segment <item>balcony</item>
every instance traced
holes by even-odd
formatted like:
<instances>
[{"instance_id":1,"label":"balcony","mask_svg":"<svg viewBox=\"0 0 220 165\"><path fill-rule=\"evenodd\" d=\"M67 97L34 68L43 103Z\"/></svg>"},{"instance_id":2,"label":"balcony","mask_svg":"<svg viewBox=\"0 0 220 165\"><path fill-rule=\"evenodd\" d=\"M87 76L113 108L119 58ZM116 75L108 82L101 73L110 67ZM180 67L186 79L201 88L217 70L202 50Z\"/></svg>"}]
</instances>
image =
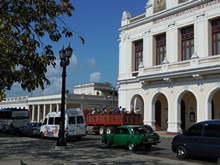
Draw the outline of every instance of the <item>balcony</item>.
<instances>
[{"instance_id":1,"label":"balcony","mask_svg":"<svg viewBox=\"0 0 220 165\"><path fill-rule=\"evenodd\" d=\"M214 74L219 73L220 73L220 55L214 55L216 56L211 56L203 58L198 58L185 61L171 63L167 63L162 65L158 65L150 67L146 67L142 68L137 71L125 74L123 74L119 75L119 81L128 80L129 78L132 82L132 80L147 81L147 82L154 81L158 81L163 80L169 78L169 79L173 79L191 77L199 77L195 75L197 75L201 76Z\"/></svg>"}]
</instances>

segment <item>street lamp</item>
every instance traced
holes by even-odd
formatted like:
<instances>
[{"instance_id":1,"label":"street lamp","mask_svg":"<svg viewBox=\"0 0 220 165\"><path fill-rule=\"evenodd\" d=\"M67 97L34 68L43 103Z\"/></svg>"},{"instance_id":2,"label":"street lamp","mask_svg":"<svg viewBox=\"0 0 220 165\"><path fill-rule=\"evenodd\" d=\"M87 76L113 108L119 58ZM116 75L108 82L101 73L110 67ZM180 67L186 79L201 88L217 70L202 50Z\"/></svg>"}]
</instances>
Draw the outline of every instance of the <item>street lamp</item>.
<instances>
[{"instance_id":1,"label":"street lamp","mask_svg":"<svg viewBox=\"0 0 220 165\"><path fill-rule=\"evenodd\" d=\"M66 140L64 135L65 131L64 129L65 121L65 90L66 74L66 66L70 65L69 64L69 59L71 56L73 51L69 43L69 45L65 50L64 47L59 51L60 58L61 60L60 65L63 69L62 74L62 87L61 104L61 116L60 125L58 141L57 140L56 146L66 146Z\"/></svg>"}]
</instances>

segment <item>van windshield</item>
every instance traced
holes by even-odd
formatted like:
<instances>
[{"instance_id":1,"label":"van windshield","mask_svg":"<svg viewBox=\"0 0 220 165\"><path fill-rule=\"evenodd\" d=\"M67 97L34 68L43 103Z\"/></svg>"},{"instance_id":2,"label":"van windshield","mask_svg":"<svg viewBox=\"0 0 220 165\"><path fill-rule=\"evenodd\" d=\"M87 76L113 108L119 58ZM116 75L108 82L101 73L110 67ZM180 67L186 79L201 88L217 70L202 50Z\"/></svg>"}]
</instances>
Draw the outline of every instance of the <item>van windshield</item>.
<instances>
[{"instance_id":1,"label":"van windshield","mask_svg":"<svg viewBox=\"0 0 220 165\"><path fill-rule=\"evenodd\" d=\"M77 116L77 123L80 124L84 123L83 117L81 116Z\"/></svg>"},{"instance_id":2,"label":"van windshield","mask_svg":"<svg viewBox=\"0 0 220 165\"><path fill-rule=\"evenodd\" d=\"M76 123L75 118L75 116L70 116L69 119L69 124L75 124Z\"/></svg>"}]
</instances>

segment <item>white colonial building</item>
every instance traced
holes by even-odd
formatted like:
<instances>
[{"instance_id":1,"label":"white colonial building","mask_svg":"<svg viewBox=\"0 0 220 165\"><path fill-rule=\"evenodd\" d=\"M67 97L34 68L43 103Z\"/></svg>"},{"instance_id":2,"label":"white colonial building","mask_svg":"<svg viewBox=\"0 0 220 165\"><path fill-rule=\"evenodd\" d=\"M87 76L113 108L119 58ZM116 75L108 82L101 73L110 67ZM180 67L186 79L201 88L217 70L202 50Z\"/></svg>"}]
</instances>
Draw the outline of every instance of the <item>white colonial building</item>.
<instances>
[{"instance_id":1,"label":"white colonial building","mask_svg":"<svg viewBox=\"0 0 220 165\"><path fill-rule=\"evenodd\" d=\"M73 94L71 94L67 92L65 96L65 108L72 108L89 109L93 108L100 109L100 110L104 107L109 107L111 108L112 106L117 107L118 105L118 99L116 90L113 95L112 87L113 88L111 84L107 83L89 83L87 84L83 84L74 86L73 90ZM1 102L0 103L0 109L3 108L7 108L12 107L19 108L23 109L24 108L29 110L30 116L31 121L43 121L43 120L47 114L47 113L51 112L60 111L61 107L61 94L57 94L59 95L52 95L32 97L28 96L21 96L9 98L7 98Z\"/></svg>"},{"instance_id":2,"label":"white colonial building","mask_svg":"<svg viewBox=\"0 0 220 165\"><path fill-rule=\"evenodd\" d=\"M129 110L139 108L142 112L144 119L144 123L151 125L154 129L161 130L165 130L169 133L177 133L181 132L196 122L204 120L220 118L220 0L149 0L146 6L146 12L133 18L130 13L125 11L122 16L119 41L119 73L118 77L119 97L118 105Z\"/></svg>"}]
</instances>

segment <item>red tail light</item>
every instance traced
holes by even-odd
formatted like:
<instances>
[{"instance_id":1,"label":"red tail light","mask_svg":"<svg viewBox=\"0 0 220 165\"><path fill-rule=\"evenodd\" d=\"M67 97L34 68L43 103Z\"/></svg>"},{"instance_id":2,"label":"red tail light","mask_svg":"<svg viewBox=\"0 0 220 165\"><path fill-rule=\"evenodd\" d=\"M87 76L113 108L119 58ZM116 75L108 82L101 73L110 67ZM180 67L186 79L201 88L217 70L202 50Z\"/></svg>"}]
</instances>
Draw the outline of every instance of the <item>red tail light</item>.
<instances>
[{"instance_id":1,"label":"red tail light","mask_svg":"<svg viewBox=\"0 0 220 165\"><path fill-rule=\"evenodd\" d=\"M146 141L146 138L144 137L143 136L142 141Z\"/></svg>"}]
</instances>

